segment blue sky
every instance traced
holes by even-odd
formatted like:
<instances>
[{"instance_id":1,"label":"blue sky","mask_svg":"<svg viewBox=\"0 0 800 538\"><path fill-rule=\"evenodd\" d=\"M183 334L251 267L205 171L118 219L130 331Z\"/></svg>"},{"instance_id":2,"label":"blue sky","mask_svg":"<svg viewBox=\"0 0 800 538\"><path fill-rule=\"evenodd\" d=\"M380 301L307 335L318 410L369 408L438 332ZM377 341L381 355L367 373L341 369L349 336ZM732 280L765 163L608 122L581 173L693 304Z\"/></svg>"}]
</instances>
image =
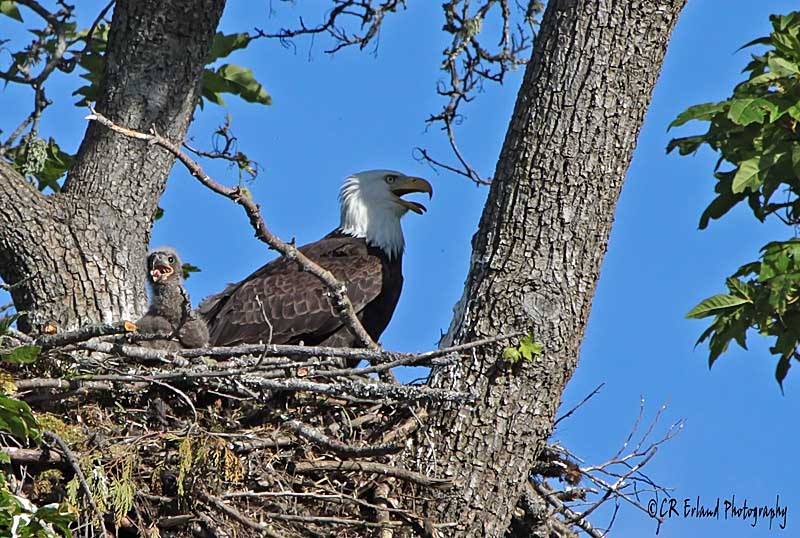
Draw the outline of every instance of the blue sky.
<instances>
[{"instance_id":1,"label":"blue sky","mask_svg":"<svg viewBox=\"0 0 800 538\"><path fill-rule=\"evenodd\" d=\"M670 136L692 132L695 126L670 134L665 128L688 105L726 98L749 57L738 46L769 31L768 15L797 8L789 0L758 2L690 1L676 29L623 191L577 370L564 395L564 408L570 408L603 381L604 391L558 428L553 437L590 463L606 461L626 438L644 397L649 418L666 402L663 426L685 417L683 433L661 449L645 470L659 483L673 488L677 499L700 496L707 505L735 494L738 502L773 504L777 494L788 509L787 529L769 529L764 522L669 520L658 536L684 538L698 536L760 537L800 533L800 473L790 462L789 448L799 437L790 431L800 403L800 372L790 371L782 396L773 377L775 361L767 352L768 343L753 335L749 352L734 347L709 372L705 347L693 348L704 322L684 320L685 313L702 298L721 291L724 278L745 262L755 259L762 243L791 235L783 226L757 223L746 210L738 210L701 232L697 228L698 217L712 197L714 156L706 152L687 159L664 153ZM445 137L435 129L426 132L424 120L442 104L434 92L445 42L439 2L411 2L409 10L390 17L382 31L376 55L346 49L333 57L324 54L325 42L298 41L295 50L274 42L256 42L229 60L252 68L275 100L272 107L254 107L230 97L226 109L207 105L190 128L196 145L208 147L211 133L229 112L242 150L262 164L262 174L249 185L274 233L302 244L321 237L338 223L337 190L346 174L370 168L393 168L430 179L436 191L427 215L406 217L405 289L393 321L381 340L386 348L407 351L432 349L449 323L467 272L470 243L488 190L448 173L436 173L411 158L416 145L448 158ZM153 245L170 244L203 270L187 282L195 302L250 273L274 255L255 239L240 208L206 191L181 168L175 167L162 203L167 214L154 228ZM490 88L465 110L468 118L459 133L462 149L484 176L492 174L522 75L518 71L500 88ZM62 76L48 94L60 98L43 119L42 134L56 137L68 151L75 151L85 128L85 111L71 105L74 81ZM270 17L267 2L230 2L220 28L227 33L257 27L276 30L298 14L288 3L272 3L277 12ZM20 121L32 98L26 91L10 86L0 93L0 126L7 134ZM635 537L654 535L656 525L643 514L624 506L612 534ZM206 167L217 179L234 184L236 172L213 162ZM19 25L0 17L0 35L20 38ZM80 2L86 19L102 3Z\"/></svg>"}]
</instances>

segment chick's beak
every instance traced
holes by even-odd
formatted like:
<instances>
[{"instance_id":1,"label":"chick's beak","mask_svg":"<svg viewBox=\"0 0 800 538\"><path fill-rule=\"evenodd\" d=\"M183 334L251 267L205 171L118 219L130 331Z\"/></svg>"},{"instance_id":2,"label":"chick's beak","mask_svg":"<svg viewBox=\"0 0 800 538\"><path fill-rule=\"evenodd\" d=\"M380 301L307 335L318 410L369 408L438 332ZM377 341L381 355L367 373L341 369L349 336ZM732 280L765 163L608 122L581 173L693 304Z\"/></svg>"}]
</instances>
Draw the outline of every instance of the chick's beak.
<instances>
[{"instance_id":1,"label":"chick's beak","mask_svg":"<svg viewBox=\"0 0 800 538\"><path fill-rule=\"evenodd\" d=\"M166 258L156 255L152 262L150 273L153 282L159 282L171 276L175 271Z\"/></svg>"},{"instance_id":2,"label":"chick's beak","mask_svg":"<svg viewBox=\"0 0 800 538\"><path fill-rule=\"evenodd\" d=\"M418 214L423 214L427 209L425 206L419 203L403 199L402 196L412 193L427 193L432 200L433 191L432 186L426 179L410 176L402 176L391 186L391 191L397 198L398 203L408 209Z\"/></svg>"}]
</instances>

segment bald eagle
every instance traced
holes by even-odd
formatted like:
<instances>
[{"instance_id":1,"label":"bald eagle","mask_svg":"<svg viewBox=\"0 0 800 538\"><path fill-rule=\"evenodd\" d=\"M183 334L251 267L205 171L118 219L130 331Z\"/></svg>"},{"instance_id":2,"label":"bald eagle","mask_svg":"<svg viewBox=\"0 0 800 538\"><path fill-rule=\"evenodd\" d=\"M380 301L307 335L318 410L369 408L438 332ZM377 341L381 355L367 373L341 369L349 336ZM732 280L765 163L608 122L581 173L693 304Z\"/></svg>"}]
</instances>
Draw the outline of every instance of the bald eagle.
<instances>
[{"instance_id":1,"label":"bald eagle","mask_svg":"<svg viewBox=\"0 0 800 538\"><path fill-rule=\"evenodd\" d=\"M346 285L347 293L364 328L374 341L378 340L390 321L401 293L403 281L402 262L404 239L400 220L409 210L420 215L427 210L422 204L401 198L408 193L426 193L432 198L432 186L428 181L390 170L374 170L354 174L345 180L339 195L341 215L340 226L318 241L298 248L304 255L331 272L335 277ZM327 289L321 281L310 273L302 271L296 262L281 257L265 265L239 283L229 285L225 290L204 300L198 309L208 324L211 345L225 346L247 343L296 344L350 347L359 345L357 339L342 322L332 306Z\"/></svg>"}]
</instances>

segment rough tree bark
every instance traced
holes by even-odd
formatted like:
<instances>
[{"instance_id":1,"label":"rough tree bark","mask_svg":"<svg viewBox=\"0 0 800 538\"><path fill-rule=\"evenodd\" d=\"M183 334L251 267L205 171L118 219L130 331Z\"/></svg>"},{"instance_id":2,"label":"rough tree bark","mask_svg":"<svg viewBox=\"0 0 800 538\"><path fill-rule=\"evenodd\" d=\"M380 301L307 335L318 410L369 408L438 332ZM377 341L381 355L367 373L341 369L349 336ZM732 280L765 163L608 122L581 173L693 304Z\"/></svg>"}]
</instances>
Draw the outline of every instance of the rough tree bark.
<instances>
[{"instance_id":1,"label":"rough tree bark","mask_svg":"<svg viewBox=\"0 0 800 538\"><path fill-rule=\"evenodd\" d=\"M9 284L21 283L11 291L17 310L31 312L18 323L23 330L36 330L49 321L67 329L88 323L137 318L145 306L143 266L152 223L174 157L166 151L118 135L92 121L88 128L62 192L48 197L41 195L0 159L0 277ZM199 94L201 76L225 0L197 0L178 2L155 0L119 0L115 6L97 110L121 125L144 131L154 127L166 138L179 141L185 137Z\"/></svg>"},{"instance_id":2,"label":"rough tree bark","mask_svg":"<svg viewBox=\"0 0 800 538\"><path fill-rule=\"evenodd\" d=\"M447 536L499 537L508 529L511 515L531 466L549 435L562 392L574 369L621 188L673 27L686 0L553 0L548 3L531 62L527 68L478 231L473 240L471 269L445 344L461 342L497 334L532 330L546 351L533 361L510 366L501 359L502 347L496 345L473 355L471 361L433 371L432 383L434 387L470 391L478 397L476 406L432 415L425 435L420 437L416 464L438 475L455 479L460 488L456 497L439 495L426 511L436 522L459 522Z\"/></svg>"}]
</instances>

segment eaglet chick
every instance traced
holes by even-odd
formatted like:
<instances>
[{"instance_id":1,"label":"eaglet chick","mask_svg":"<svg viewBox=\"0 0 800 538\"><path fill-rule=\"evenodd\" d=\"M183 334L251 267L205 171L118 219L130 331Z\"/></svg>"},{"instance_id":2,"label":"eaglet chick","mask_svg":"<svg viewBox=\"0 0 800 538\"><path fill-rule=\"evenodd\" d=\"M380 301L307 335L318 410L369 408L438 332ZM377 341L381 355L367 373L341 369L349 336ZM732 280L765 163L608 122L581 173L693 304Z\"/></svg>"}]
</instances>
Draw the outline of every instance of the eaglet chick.
<instances>
[{"instance_id":1,"label":"eaglet chick","mask_svg":"<svg viewBox=\"0 0 800 538\"><path fill-rule=\"evenodd\" d=\"M147 258L147 279L151 291L150 304L146 313L136 324L141 334L150 335L161 335L177 339L181 348L195 348L207 346L209 339L207 324L192 311L190 298L183 285L183 270L181 261L176 251L169 247L161 247L150 252ZM148 342L153 347L178 349L178 345L172 340L155 340Z\"/></svg>"}]
</instances>

